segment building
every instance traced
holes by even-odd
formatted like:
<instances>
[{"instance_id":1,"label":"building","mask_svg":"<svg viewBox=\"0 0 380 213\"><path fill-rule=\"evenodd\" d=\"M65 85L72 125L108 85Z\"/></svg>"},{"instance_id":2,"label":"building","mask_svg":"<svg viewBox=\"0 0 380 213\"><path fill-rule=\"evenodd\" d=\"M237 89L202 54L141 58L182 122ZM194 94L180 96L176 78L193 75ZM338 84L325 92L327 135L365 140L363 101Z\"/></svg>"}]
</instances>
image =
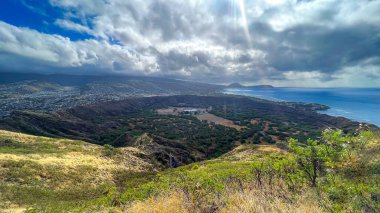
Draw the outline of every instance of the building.
<instances>
[{"instance_id":1,"label":"building","mask_svg":"<svg viewBox=\"0 0 380 213\"><path fill-rule=\"evenodd\" d=\"M199 110L197 109L185 109L184 108L183 113L188 114L189 114L193 115L199 113Z\"/></svg>"}]
</instances>

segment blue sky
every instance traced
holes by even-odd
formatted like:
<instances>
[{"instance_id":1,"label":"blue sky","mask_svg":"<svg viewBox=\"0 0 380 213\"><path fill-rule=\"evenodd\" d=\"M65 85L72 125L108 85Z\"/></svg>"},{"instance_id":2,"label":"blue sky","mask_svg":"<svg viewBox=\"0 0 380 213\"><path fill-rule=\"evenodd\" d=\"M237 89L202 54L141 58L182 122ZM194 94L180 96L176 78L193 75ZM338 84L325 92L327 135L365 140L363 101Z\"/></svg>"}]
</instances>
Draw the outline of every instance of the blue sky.
<instances>
[{"instance_id":1,"label":"blue sky","mask_svg":"<svg viewBox=\"0 0 380 213\"><path fill-rule=\"evenodd\" d=\"M43 33L52 34L56 34L64 36L69 38L74 41L92 38L90 35L70 30L64 29L56 25L55 22L58 19L64 18L65 14L64 11L57 7L52 6L47 0L2 0L0 11L0 20L18 27L26 27L31 28Z\"/></svg>"},{"instance_id":2,"label":"blue sky","mask_svg":"<svg viewBox=\"0 0 380 213\"><path fill-rule=\"evenodd\" d=\"M242 0L128 0L3 0L0 9L0 71L18 72L94 74L117 74L155 76L216 83L224 83L239 82L247 84L270 84L278 86L306 86L329 87L334 86L375 87L380 85L380 5L380 1L361 0L258 0L254 1Z\"/></svg>"}]
</instances>

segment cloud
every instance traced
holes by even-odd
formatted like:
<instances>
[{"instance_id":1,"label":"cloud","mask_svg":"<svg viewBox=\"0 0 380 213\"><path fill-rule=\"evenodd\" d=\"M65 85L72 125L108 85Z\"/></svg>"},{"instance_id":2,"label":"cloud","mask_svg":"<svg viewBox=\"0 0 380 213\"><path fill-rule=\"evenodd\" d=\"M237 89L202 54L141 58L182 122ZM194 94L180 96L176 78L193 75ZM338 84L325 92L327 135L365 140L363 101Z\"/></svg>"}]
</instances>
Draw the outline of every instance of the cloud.
<instances>
[{"instance_id":1,"label":"cloud","mask_svg":"<svg viewBox=\"0 0 380 213\"><path fill-rule=\"evenodd\" d=\"M123 46L117 45L113 45L105 41L89 40L78 41L74 42L67 38L57 35L44 34L27 28L19 28L0 21L0 54L4 60L0 60L0 64L5 64L9 68L15 67L20 71L31 69L35 71L53 72L57 69L64 72L66 67L69 72L74 72L78 73L91 71L96 72L123 72L127 74L148 74L156 71L157 64L152 56L145 56Z\"/></svg>"},{"instance_id":2,"label":"cloud","mask_svg":"<svg viewBox=\"0 0 380 213\"><path fill-rule=\"evenodd\" d=\"M334 82L349 87L349 76L361 76L355 85L360 86L372 85L379 81L380 65L378 59L380 55L380 18L377 14L380 8L380 1L326 0L259 0L255 1L233 0L212 0L208 1L194 0L149 0L145 1L133 0L128 1L120 0L49 0L52 6L62 11L65 16L56 18L55 25L63 29L94 36L90 39L75 41L59 35L44 34L32 29L16 27L0 21L0 54L4 58L0 62L0 68L15 69L28 69L32 65L42 71L48 72L63 71L81 73L81 72L118 73L160 76L210 82L225 83L237 81L249 83L269 83L279 85L301 85L326 86Z\"/></svg>"},{"instance_id":3,"label":"cloud","mask_svg":"<svg viewBox=\"0 0 380 213\"><path fill-rule=\"evenodd\" d=\"M64 29L76 31L81 33L92 34L93 34L93 31L86 26L73 22L69 20L59 19L58 18L55 22L55 24Z\"/></svg>"}]
</instances>

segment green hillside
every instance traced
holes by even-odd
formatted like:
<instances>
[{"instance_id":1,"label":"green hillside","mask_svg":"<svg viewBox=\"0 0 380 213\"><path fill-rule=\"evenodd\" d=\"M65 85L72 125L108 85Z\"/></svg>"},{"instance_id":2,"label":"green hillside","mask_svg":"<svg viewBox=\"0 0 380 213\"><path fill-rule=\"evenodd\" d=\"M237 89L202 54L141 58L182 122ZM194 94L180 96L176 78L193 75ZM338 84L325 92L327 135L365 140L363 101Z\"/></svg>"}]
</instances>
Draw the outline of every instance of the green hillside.
<instances>
[{"instance_id":1,"label":"green hillside","mask_svg":"<svg viewBox=\"0 0 380 213\"><path fill-rule=\"evenodd\" d=\"M364 132L355 137L343 136L338 132L326 132L315 145L310 140L308 145L292 140L290 150L277 147L273 145L261 145L245 144L216 159L191 164L173 169L154 171L155 164L138 148L114 148L110 146L100 146L80 141L39 137L0 130L0 196L2 201L0 208L6 212L109 212L283 212L376 212L380 210L379 202L380 196L380 151L379 134ZM299 163L304 159L318 162L316 186L313 186L308 176L308 168ZM304 152L311 155L296 154L300 148Z\"/></svg>"},{"instance_id":2,"label":"green hillside","mask_svg":"<svg viewBox=\"0 0 380 213\"><path fill-rule=\"evenodd\" d=\"M219 158L161 172L151 181L147 183L126 191L120 197L121 201L137 199L127 208L127 212L288 212L378 212L380 208L379 202L380 190L380 147L379 134L374 134L370 132L363 132L359 135L354 137L341 135L341 132L328 131L323 133L321 139L317 141L310 140L306 143L299 143L295 140L291 140L292 147L287 151L271 145L242 145L229 153ZM315 171L317 178L314 186L308 175L315 170L310 165L316 161ZM301 154L296 151L302 150Z\"/></svg>"}]
</instances>

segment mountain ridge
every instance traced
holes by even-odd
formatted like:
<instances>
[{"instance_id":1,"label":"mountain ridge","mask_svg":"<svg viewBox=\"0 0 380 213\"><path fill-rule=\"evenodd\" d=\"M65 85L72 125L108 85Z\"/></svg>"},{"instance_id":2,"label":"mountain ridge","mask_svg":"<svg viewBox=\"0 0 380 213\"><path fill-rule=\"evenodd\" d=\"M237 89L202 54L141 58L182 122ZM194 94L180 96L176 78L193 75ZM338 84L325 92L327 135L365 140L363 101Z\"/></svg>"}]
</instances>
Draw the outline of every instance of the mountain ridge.
<instances>
[{"instance_id":1,"label":"mountain ridge","mask_svg":"<svg viewBox=\"0 0 380 213\"><path fill-rule=\"evenodd\" d=\"M227 88L274 88L274 86L270 85L252 85L246 86L236 82L237 83L232 83L227 86Z\"/></svg>"}]
</instances>

